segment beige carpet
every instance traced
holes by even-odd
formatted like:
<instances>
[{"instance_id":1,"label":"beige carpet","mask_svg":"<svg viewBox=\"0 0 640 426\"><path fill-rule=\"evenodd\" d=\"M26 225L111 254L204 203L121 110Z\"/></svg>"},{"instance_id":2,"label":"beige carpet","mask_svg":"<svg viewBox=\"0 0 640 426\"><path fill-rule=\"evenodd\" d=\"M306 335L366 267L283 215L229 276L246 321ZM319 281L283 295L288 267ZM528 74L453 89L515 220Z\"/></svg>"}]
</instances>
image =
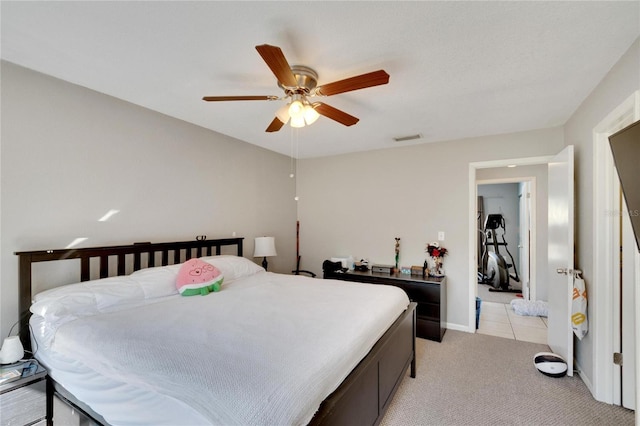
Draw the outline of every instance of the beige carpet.
<instances>
[{"instance_id":1,"label":"beige carpet","mask_svg":"<svg viewBox=\"0 0 640 426\"><path fill-rule=\"evenodd\" d=\"M550 350L546 345L523 342L495 337L448 330L440 343L417 338L417 378L411 379L407 374L382 422L382 426L436 425L634 425L634 411L595 401L579 377L550 378L537 371L532 360L534 353Z\"/></svg>"}]
</instances>

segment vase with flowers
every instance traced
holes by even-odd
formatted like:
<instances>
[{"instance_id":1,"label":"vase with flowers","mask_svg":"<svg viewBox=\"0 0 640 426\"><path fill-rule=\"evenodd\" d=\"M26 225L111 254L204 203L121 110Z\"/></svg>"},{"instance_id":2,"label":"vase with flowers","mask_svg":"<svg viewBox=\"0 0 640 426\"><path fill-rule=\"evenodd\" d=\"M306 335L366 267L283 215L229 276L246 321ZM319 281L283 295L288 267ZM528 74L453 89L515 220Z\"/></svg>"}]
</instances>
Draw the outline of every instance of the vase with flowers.
<instances>
[{"instance_id":1,"label":"vase with flowers","mask_svg":"<svg viewBox=\"0 0 640 426\"><path fill-rule=\"evenodd\" d=\"M439 242L433 242L427 244L425 251L432 259L434 265L429 272L429 276L441 277L445 275L442 268L443 261L443 257L447 255L449 251L445 248L440 246Z\"/></svg>"}]
</instances>

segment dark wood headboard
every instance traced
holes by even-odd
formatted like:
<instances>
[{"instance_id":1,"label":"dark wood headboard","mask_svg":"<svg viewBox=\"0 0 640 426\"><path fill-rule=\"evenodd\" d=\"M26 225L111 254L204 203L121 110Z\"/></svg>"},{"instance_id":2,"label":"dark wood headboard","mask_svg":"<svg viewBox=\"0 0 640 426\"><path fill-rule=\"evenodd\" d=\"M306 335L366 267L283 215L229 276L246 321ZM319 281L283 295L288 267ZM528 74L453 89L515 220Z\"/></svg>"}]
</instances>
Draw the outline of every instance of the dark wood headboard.
<instances>
[{"instance_id":1,"label":"dark wood headboard","mask_svg":"<svg viewBox=\"0 0 640 426\"><path fill-rule=\"evenodd\" d=\"M158 243L136 243L129 245L67 249L15 252L19 257L19 291L20 337L25 348L30 348L29 321L31 315L29 309L32 302L32 263L76 259L80 259L80 281L89 281L93 275L91 269L97 266L99 279L115 275L126 275L126 265L132 261L133 271L150 267L181 263L194 257L220 255L222 246L237 246L237 256L243 256L243 237L236 238ZM113 269L117 272L109 274ZM90 259L97 259L93 263Z\"/></svg>"}]
</instances>

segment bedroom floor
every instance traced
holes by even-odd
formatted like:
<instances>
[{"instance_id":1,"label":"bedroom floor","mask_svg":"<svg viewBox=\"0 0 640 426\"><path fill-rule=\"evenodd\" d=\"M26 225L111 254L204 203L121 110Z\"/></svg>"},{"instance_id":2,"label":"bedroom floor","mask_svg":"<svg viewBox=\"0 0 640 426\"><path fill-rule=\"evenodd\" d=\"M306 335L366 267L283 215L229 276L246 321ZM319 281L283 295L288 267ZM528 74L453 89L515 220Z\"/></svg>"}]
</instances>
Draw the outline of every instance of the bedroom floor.
<instances>
[{"instance_id":1,"label":"bedroom floor","mask_svg":"<svg viewBox=\"0 0 640 426\"><path fill-rule=\"evenodd\" d=\"M536 343L547 344L547 318L543 317L523 316L517 315L512 309L510 304L506 304L482 301L481 306L479 326L477 333L487 335L506 338L516 340Z\"/></svg>"}]
</instances>

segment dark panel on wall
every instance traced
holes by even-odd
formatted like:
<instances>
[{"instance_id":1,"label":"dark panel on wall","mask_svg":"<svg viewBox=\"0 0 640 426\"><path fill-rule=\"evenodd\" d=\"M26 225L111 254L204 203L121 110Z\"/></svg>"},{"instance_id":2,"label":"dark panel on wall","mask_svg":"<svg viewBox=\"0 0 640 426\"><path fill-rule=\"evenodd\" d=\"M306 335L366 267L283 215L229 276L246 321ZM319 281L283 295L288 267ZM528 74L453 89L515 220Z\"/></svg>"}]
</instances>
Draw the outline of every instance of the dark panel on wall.
<instances>
[{"instance_id":1,"label":"dark panel on wall","mask_svg":"<svg viewBox=\"0 0 640 426\"><path fill-rule=\"evenodd\" d=\"M615 163L618 173L627 207L628 213L630 217L638 248L640 251L640 120L609 137L609 139Z\"/></svg>"}]
</instances>

